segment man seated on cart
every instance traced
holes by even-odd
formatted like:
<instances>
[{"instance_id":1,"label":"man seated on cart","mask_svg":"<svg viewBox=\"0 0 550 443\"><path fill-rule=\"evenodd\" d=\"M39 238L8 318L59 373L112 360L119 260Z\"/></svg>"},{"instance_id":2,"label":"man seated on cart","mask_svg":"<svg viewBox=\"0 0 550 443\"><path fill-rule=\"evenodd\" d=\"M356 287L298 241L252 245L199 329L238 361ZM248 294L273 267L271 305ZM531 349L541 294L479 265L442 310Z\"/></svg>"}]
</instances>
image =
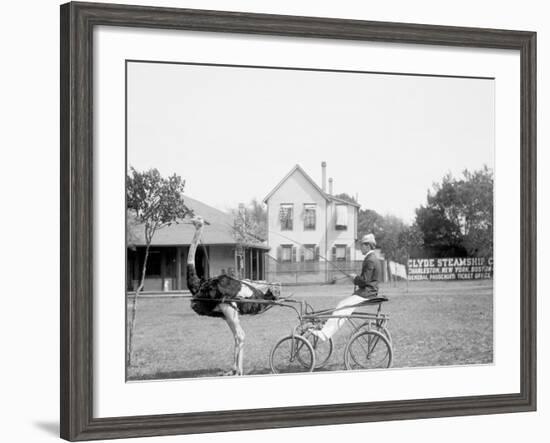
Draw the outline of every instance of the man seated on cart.
<instances>
[{"instance_id":1,"label":"man seated on cart","mask_svg":"<svg viewBox=\"0 0 550 443\"><path fill-rule=\"evenodd\" d=\"M373 234L366 234L361 241L361 251L365 256L362 266L361 274L349 276L353 279L355 287L353 294L340 301L334 309L333 314L338 317L331 318L327 321L321 330L315 330L311 332L323 341L329 340L346 321L345 316L351 315L357 306L366 300L376 298L378 294L378 284L381 273L381 269L380 262L375 253L376 242Z\"/></svg>"}]
</instances>

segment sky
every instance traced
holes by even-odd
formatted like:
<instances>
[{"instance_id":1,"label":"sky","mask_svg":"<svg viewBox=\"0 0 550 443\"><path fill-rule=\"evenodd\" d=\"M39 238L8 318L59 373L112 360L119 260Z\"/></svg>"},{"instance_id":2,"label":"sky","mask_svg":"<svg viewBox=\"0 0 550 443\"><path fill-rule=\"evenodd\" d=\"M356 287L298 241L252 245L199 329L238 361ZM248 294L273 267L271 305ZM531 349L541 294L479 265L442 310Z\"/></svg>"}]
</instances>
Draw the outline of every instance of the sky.
<instances>
[{"instance_id":1,"label":"sky","mask_svg":"<svg viewBox=\"0 0 550 443\"><path fill-rule=\"evenodd\" d=\"M255 198L262 200L297 163L321 186L321 161L327 161L327 177L334 177L334 193L344 192L357 197L362 208L397 216L410 223L414 221L415 209L425 203L428 190L448 172L458 177L464 169L478 169L485 165L494 169L494 80L336 72L129 62L127 79L127 164L141 170L156 168L164 175L177 174L186 180L185 194L222 210L228 210Z\"/></svg>"}]
</instances>

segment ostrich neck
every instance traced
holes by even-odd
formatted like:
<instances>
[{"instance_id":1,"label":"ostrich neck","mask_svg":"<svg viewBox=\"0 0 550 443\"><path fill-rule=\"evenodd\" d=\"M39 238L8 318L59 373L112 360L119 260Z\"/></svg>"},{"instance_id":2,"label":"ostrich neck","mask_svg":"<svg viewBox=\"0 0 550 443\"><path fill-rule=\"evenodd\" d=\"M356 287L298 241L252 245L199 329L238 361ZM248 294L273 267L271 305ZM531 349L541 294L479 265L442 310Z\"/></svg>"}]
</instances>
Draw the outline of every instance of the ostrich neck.
<instances>
[{"instance_id":1,"label":"ostrich neck","mask_svg":"<svg viewBox=\"0 0 550 443\"><path fill-rule=\"evenodd\" d=\"M196 230L188 252L187 264L192 266L195 267L195 256L197 247L200 240L203 228L203 226L199 226Z\"/></svg>"}]
</instances>

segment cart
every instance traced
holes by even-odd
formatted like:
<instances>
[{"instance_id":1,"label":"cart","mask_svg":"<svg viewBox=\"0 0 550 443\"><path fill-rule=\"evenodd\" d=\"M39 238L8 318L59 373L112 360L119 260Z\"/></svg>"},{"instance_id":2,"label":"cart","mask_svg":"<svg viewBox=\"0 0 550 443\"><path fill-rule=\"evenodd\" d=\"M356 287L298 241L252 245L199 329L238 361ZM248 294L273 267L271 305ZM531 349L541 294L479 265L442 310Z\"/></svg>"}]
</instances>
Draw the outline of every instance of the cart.
<instances>
[{"instance_id":1,"label":"cart","mask_svg":"<svg viewBox=\"0 0 550 443\"><path fill-rule=\"evenodd\" d=\"M348 315L339 315L338 311L347 307L314 311L310 304L304 301L289 299L273 302L273 304L290 308L296 312L298 319L298 323L293 329L291 334L280 339L273 347L270 354L270 366L273 373L287 373L308 372L325 367L334 351L334 344L332 340L322 341L311 331L320 329L325 321L331 318L340 318L348 321L352 327L352 331L347 340L344 351L344 365L347 370L383 368L391 367L393 355L392 340L390 333L387 327L389 319L387 314L382 313L382 304L389 299L383 297L375 297L355 305L355 311Z\"/></svg>"}]
</instances>

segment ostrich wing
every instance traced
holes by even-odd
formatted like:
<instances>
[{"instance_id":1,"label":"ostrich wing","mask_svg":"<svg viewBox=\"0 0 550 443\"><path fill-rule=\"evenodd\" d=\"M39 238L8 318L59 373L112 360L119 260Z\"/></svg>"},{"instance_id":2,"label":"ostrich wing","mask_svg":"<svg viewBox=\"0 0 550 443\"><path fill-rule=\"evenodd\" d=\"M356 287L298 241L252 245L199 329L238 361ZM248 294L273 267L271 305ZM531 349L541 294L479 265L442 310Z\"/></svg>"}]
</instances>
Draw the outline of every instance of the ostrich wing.
<instances>
[{"instance_id":1,"label":"ostrich wing","mask_svg":"<svg viewBox=\"0 0 550 443\"><path fill-rule=\"evenodd\" d=\"M219 310L215 307L221 302L231 303L241 314L246 315L257 314L263 312L271 306L265 303L254 303L253 300L274 300L277 298L271 289L271 285L253 283L246 281L238 280L229 276L222 275L210 279L203 282L200 287L200 291L194 295L191 302L193 310L200 315L219 316Z\"/></svg>"}]
</instances>

